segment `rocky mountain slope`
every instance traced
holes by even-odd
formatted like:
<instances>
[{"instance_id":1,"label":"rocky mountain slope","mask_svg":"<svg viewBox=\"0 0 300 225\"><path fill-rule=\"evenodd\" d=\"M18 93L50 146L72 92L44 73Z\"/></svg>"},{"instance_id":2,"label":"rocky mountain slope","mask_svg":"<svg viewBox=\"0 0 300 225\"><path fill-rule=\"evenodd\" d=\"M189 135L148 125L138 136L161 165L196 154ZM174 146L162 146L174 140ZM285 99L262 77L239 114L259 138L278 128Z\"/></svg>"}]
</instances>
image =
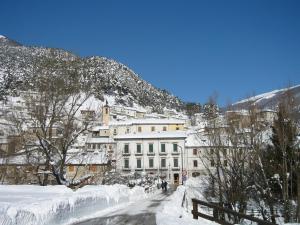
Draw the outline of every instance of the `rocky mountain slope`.
<instances>
[{"instance_id":1,"label":"rocky mountain slope","mask_svg":"<svg viewBox=\"0 0 300 225\"><path fill-rule=\"evenodd\" d=\"M156 88L144 80L130 69L126 66L113 60L98 56L86 58L82 58L67 51L60 49L37 47L32 47L24 46L12 40L0 35L0 98L5 98L5 96L16 94L18 90L26 90L35 88L35 82L39 74L36 73L37 68L43 67L46 61L51 61L51 66L45 67L47 76L55 78L58 74L62 75L61 71L62 65L66 65L68 72L72 71L72 76L78 76L81 82L89 84L91 89L96 97L103 100L103 94L114 96L117 102L126 106L131 106L135 103L142 106L151 106L154 110L159 112L165 107L171 109L181 110L185 104L181 100L166 91ZM66 79L71 78L66 76Z\"/></svg>"}]
</instances>

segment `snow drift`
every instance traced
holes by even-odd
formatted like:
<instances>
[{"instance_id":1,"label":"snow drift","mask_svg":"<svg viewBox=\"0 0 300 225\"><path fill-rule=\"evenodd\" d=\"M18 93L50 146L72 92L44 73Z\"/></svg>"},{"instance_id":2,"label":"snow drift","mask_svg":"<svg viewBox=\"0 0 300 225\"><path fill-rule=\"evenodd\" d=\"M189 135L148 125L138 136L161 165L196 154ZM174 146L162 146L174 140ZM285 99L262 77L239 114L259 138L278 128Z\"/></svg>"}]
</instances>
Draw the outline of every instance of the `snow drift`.
<instances>
[{"instance_id":1,"label":"snow drift","mask_svg":"<svg viewBox=\"0 0 300 225\"><path fill-rule=\"evenodd\" d=\"M64 186L47 186L13 185L0 185L0 225L41 225L45 224L49 225L53 224L57 225L66 223L73 218L77 218L91 214L103 209L123 203L147 197L142 187L136 187L131 189L123 185L112 185L86 186L74 192L70 189Z\"/></svg>"}]
</instances>

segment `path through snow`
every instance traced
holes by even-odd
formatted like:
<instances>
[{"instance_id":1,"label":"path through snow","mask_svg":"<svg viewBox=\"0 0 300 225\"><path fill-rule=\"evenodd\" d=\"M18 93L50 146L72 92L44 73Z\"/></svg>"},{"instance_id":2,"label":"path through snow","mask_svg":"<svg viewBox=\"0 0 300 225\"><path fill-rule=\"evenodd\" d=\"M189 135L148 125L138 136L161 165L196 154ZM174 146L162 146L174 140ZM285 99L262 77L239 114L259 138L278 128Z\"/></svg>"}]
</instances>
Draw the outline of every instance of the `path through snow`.
<instances>
[{"instance_id":1,"label":"path through snow","mask_svg":"<svg viewBox=\"0 0 300 225\"><path fill-rule=\"evenodd\" d=\"M156 225L156 213L158 209L161 204L167 197L171 195L173 191L169 190L167 193L163 193L159 192L148 198L144 199L125 205L122 207L117 207L107 211L97 218L89 219L73 224L74 225L117 225L115 224L122 225Z\"/></svg>"}]
</instances>

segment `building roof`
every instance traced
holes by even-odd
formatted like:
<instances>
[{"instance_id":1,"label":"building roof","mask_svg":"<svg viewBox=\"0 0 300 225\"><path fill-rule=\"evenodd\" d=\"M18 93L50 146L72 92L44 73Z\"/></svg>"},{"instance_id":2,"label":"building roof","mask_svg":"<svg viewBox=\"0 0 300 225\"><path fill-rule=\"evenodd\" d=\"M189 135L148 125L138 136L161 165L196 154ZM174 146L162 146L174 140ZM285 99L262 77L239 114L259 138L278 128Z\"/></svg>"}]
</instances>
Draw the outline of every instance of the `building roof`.
<instances>
[{"instance_id":1,"label":"building roof","mask_svg":"<svg viewBox=\"0 0 300 225\"><path fill-rule=\"evenodd\" d=\"M67 165L94 165L92 164L100 165L107 164L109 159L105 151L95 151L91 152L84 152L72 154L68 154L66 162Z\"/></svg>"},{"instance_id":2,"label":"building roof","mask_svg":"<svg viewBox=\"0 0 300 225\"><path fill-rule=\"evenodd\" d=\"M118 135L114 137L115 140L128 139L184 139L187 137L186 132L182 131L163 131L159 132L153 132L135 133L122 135Z\"/></svg>"},{"instance_id":3,"label":"building roof","mask_svg":"<svg viewBox=\"0 0 300 225\"><path fill-rule=\"evenodd\" d=\"M167 119L160 119L152 118L148 118L146 119L132 119L124 121L116 121L110 122L110 125L157 125L160 124L158 125L168 124L166 125L173 124L179 124L183 125L185 123L183 120Z\"/></svg>"},{"instance_id":4,"label":"building roof","mask_svg":"<svg viewBox=\"0 0 300 225\"><path fill-rule=\"evenodd\" d=\"M102 144L111 143L115 143L113 139L108 137L89 137L86 141L86 143L95 143Z\"/></svg>"},{"instance_id":5,"label":"building roof","mask_svg":"<svg viewBox=\"0 0 300 225\"><path fill-rule=\"evenodd\" d=\"M209 141L208 137L195 132L189 134L186 140L185 146L188 147L208 147L209 145Z\"/></svg>"},{"instance_id":6,"label":"building roof","mask_svg":"<svg viewBox=\"0 0 300 225\"><path fill-rule=\"evenodd\" d=\"M90 128L90 131L94 131L107 130L109 129L109 126L94 126Z\"/></svg>"},{"instance_id":7,"label":"building roof","mask_svg":"<svg viewBox=\"0 0 300 225\"><path fill-rule=\"evenodd\" d=\"M71 151L67 155L66 161L66 165L90 165L95 164L100 165L107 164L109 160L105 151L81 152L83 151L81 150L76 149L78 150ZM45 163L45 157L39 156L37 154L33 154L29 156L24 153L24 154L17 155L9 157L4 158L0 158L0 165L36 165L40 164L41 165Z\"/></svg>"}]
</instances>

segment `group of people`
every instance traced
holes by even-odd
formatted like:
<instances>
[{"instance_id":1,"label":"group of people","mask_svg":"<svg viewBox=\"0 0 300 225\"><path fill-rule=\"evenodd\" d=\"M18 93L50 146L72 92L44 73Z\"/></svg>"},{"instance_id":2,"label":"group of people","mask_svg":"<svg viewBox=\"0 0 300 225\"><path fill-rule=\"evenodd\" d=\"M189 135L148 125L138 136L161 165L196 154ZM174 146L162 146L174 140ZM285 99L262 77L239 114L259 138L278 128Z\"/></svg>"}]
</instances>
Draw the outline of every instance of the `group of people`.
<instances>
[{"instance_id":1,"label":"group of people","mask_svg":"<svg viewBox=\"0 0 300 225\"><path fill-rule=\"evenodd\" d=\"M167 185L168 185L167 181L163 180L162 179L161 187L163 191L167 191Z\"/></svg>"}]
</instances>

